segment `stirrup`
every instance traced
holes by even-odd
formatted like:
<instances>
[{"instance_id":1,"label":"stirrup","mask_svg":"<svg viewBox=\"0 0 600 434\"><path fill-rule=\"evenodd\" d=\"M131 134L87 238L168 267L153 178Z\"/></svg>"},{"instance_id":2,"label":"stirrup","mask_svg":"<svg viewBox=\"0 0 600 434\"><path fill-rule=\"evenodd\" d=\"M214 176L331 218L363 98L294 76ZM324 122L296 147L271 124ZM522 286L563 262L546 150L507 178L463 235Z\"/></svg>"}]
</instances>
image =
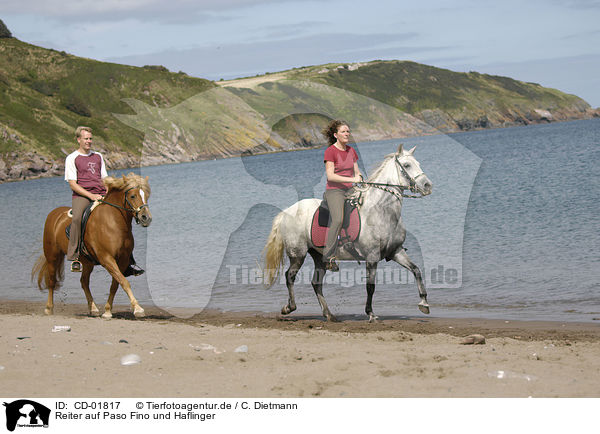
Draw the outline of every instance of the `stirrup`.
<instances>
[{"instance_id":1,"label":"stirrup","mask_svg":"<svg viewBox=\"0 0 600 434\"><path fill-rule=\"evenodd\" d=\"M333 272L337 272L339 271L339 267L337 263L335 261L335 257L331 257L327 262L326 260L325 269Z\"/></svg>"},{"instance_id":2,"label":"stirrup","mask_svg":"<svg viewBox=\"0 0 600 434\"><path fill-rule=\"evenodd\" d=\"M141 275L145 273L145 270L141 269L137 264L130 264L123 273L124 277L133 276L137 276Z\"/></svg>"},{"instance_id":3,"label":"stirrup","mask_svg":"<svg viewBox=\"0 0 600 434\"><path fill-rule=\"evenodd\" d=\"M71 264L71 272L82 272L82 265L80 261L76 259Z\"/></svg>"}]
</instances>

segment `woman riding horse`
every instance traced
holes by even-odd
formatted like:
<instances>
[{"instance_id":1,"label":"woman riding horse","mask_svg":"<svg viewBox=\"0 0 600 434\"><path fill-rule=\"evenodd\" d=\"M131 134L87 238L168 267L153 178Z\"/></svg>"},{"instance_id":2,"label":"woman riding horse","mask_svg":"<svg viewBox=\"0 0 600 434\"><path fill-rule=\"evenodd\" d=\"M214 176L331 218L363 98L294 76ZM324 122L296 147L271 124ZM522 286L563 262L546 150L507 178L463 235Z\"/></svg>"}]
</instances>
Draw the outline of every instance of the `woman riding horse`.
<instances>
[{"instance_id":1,"label":"woman riding horse","mask_svg":"<svg viewBox=\"0 0 600 434\"><path fill-rule=\"evenodd\" d=\"M373 312L372 301L375 288L377 264L382 260L393 260L413 273L421 300L418 304L419 311L429 313L427 295L420 270L408 256L403 246L406 236L406 231L401 218L402 202L404 197L416 197L404 193L405 189L424 196L432 193L432 183L421 169L419 163L413 156L414 148L406 152L400 144L398 150L386 156L381 164L361 186L356 188L360 219L364 223L361 227L359 237L354 243L355 250L365 259L367 272L367 300L364 311L369 317L369 321L375 321L377 317ZM328 308L322 289L326 266L324 258L312 237L311 225L321 201L316 199L303 199L278 214L273 221L272 228L265 246L265 284L272 285L284 263L284 254L289 257L289 267L285 273L286 283L289 295L288 302L280 312L285 315L293 312L296 308L294 289L294 282L307 254L311 255L316 265L311 283L321 306L323 314L330 321L336 320ZM354 256L347 249L341 248L338 259L353 260ZM338 139L348 133L337 134Z\"/></svg>"},{"instance_id":2,"label":"woman riding horse","mask_svg":"<svg viewBox=\"0 0 600 434\"><path fill-rule=\"evenodd\" d=\"M346 122L339 120L333 120L322 132L330 146L325 150L324 159L327 182L324 198L327 203L331 218L331 222L328 232L326 244L323 255L327 270L334 271L339 271L335 256L338 240L344 217L344 205L346 197L352 188L352 183L359 182L362 178L358 165L358 156L355 150L348 145L350 138L350 129Z\"/></svg>"}]
</instances>

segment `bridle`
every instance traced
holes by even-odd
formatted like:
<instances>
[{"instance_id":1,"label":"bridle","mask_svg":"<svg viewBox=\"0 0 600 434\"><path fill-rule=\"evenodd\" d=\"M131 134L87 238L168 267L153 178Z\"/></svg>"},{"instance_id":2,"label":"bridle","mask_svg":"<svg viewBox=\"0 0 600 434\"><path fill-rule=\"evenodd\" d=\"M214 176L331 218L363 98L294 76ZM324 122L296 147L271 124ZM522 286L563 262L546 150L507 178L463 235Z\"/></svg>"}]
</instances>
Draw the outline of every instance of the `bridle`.
<instances>
[{"instance_id":1,"label":"bridle","mask_svg":"<svg viewBox=\"0 0 600 434\"><path fill-rule=\"evenodd\" d=\"M408 189L413 193L418 193L421 195L419 196L415 196L403 195L403 197L409 197L422 198L424 195L418 192L416 185L416 182L418 178L426 174L422 171L413 178L410 176L400 161L399 157L395 157L396 163L397 163L397 167L402 175L409 183Z\"/></svg>"},{"instance_id":2,"label":"bridle","mask_svg":"<svg viewBox=\"0 0 600 434\"><path fill-rule=\"evenodd\" d=\"M399 174L408 182L408 186L396 184L378 183L363 181L355 184L360 185L372 186L387 192L395 196L398 200L402 200L402 198L422 198L425 196L418 191L416 184L417 179L422 176L425 176L424 172L422 171L413 178L411 177L403 166L399 159L399 156L394 157ZM406 190L410 190L412 194L407 194L403 192ZM367 189L365 188L361 193Z\"/></svg>"},{"instance_id":3,"label":"bridle","mask_svg":"<svg viewBox=\"0 0 600 434\"><path fill-rule=\"evenodd\" d=\"M138 216L143 208L147 208L150 206L145 203L140 206L136 208L132 205L128 198L128 192L134 189L141 189L141 187L137 186L136 187L132 187L125 191L124 196L124 202L123 206L119 206L119 205L108 202L103 199L100 199L99 202L112 206L116 208L121 209L127 212L131 212L134 216L137 225L141 223Z\"/></svg>"}]
</instances>

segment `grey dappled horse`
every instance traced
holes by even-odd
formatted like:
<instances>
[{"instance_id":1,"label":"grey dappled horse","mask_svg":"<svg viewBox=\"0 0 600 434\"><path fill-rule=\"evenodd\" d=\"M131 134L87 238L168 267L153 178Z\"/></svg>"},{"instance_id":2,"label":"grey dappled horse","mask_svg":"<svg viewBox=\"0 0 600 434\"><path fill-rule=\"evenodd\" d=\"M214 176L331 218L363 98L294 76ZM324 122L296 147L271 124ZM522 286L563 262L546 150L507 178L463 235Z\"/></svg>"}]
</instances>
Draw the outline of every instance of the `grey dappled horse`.
<instances>
[{"instance_id":1,"label":"grey dappled horse","mask_svg":"<svg viewBox=\"0 0 600 434\"><path fill-rule=\"evenodd\" d=\"M383 259L392 260L411 271L415 277L421 300L417 307L424 313L430 313L420 269L410 259L403 247L406 235L406 230L402 222L401 215L403 191L410 190L425 196L432 192L432 183L422 171L418 162L413 155L415 147L406 152L400 144L396 153L389 154L364 184L355 188L358 194L362 194L362 205L359 209L362 225L359 238L355 243L356 250L366 259L367 281L366 285L367 297L365 311L371 323L377 319L372 308L372 300L375 288L377 263ZM322 255L323 249L315 247L311 240L311 224L313 215L321 203L319 199L304 199L281 212L274 218L271 231L265 247L265 283L272 285L284 263L284 251L289 257L290 265L285 274L289 297L288 303L282 309L282 314L288 314L295 310L294 284L295 278L308 252L312 256L315 266L312 284L322 309L323 315L330 321L336 321L328 307L322 291L322 285L326 270ZM341 247L336 255L337 260L355 260L350 254Z\"/></svg>"}]
</instances>

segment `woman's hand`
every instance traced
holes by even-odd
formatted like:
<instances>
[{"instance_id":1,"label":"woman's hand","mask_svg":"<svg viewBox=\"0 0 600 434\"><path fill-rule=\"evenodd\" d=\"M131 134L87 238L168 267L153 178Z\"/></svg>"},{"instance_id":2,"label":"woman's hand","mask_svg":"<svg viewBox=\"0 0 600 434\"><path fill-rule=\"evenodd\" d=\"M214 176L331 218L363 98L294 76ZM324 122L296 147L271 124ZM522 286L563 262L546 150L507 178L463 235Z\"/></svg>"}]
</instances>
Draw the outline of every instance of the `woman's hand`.
<instances>
[{"instance_id":1,"label":"woman's hand","mask_svg":"<svg viewBox=\"0 0 600 434\"><path fill-rule=\"evenodd\" d=\"M354 162L353 172L354 174L352 183L359 183L363 180L362 175L358 166L358 162Z\"/></svg>"}]
</instances>

